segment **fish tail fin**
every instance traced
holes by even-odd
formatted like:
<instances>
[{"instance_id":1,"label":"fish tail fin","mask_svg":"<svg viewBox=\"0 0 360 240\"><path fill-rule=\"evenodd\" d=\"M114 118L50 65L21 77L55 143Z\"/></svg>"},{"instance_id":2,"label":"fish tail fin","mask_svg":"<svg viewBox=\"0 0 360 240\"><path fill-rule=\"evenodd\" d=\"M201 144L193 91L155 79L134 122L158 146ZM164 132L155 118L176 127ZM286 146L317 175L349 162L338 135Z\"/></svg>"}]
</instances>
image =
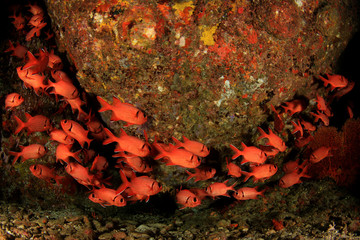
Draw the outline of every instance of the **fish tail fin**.
<instances>
[{"instance_id":1,"label":"fish tail fin","mask_svg":"<svg viewBox=\"0 0 360 240\"><path fill-rule=\"evenodd\" d=\"M54 179L57 185L61 185L63 182L64 179L65 181L65 176L62 176L56 175Z\"/></svg>"},{"instance_id":2,"label":"fish tail fin","mask_svg":"<svg viewBox=\"0 0 360 240\"><path fill-rule=\"evenodd\" d=\"M241 151L234 146L230 144L230 148L235 152L233 156L232 157L233 160L242 155L242 151Z\"/></svg>"},{"instance_id":3,"label":"fish tail fin","mask_svg":"<svg viewBox=\"0 0 360 240\"><path fill-rule=\"evenodd\" d=\"M186 172L189 176L188 177L185 181L189 181L191 178L195 177L195 173L191 173L190 171L186 170Z\"/></svg>"},{"instance_id":4,"label":"fish tail fin","mask_svg":"<svg viewBox=\"0 0 360 240\"><path fill-rule=\"evenodd\" d=\"M257 128L261 135L259 136L257 140L259 140L263 138L267 138L268 134L266 134L266 133L262 128L258 127Z\"/></svg>"},{"instance_id":5,"label":"fish tail fin","mask_svg":"<svg viewBox=\"0 0 360 240\"><path fill-rule=\"evenodd\" d=\"M103 141L103 145L106 145L116 141L115 138L114 134L108 129L106 128L104 128L104 130L108 138Z\"/></svg>"},{"instance_id":6,"label":"fish tail fin","mask_svg":"<svg viewBox=\"0 0 360 240\"><path fill-rule=\"evenodd\" d=\"M158 160L166 156L165 154L165 150L157 143L152 144L154 145L156 149L161 153L157 155L154 159L154 160Z\"/></svg>"},{"instance_id":7,"label":"fish tail fin","mask_svg":"<svg viewBox=\"0 0 360 240\"><path fill-rule=\"evenodd\" d=\"M37 58L29 51L27 51L27 53L29 60L23 67L24 70L25 68L25 70L30 68L34 66L39 62Z\"/></svg>"},{"instance_id":8,"label":"fish tail fin","mask_svg":"<svg viewBox=\"0 0 360 240\"><path fill-rule=\"evenodd\" d=\"M79 153L80 154L82 150L81 149L77 151L72 154L72 156L75 160L76 158L76 162L77 161L80 163L82 163L82 161L79 157Z\"/></svg>"},{"instance_id":9,"label":"fish tail fin","mask_svg":"<svg viewBox=\"0 0 360 240\"><path fill-rule=\"evenodd\" d=\"M318 122L319 118L320 117L316 114L312 112L309 113L316 118L315 119L315 120L313 121Z\"/></svg>"},{"instance_id":10,"label":"fish tail fin","mask_svg":"<svg viewBox=\"0 0 360 240\"><path fill-rule=\"evenodd\" d=\"M13 159L12 165L14 165L18 159L20 155L20 152L16 152L10 151L8 152L9 154L14 156L14 161Z\"/></svg>"},{"instance_id":11,"label":"fish tail fin","mask_svg":"<svg viewBox=\"0 0 360 240\"><path fill-rule=\"evenodd\" d=\"M112 106L107 102L99 96L97 96L97 99L101 105L101 108L97 111L99 112L103 112L108 110L112 110Z\"/></svg>"},{"instance_id":12,"label":"fish tail fin","mask_svg":"<svg viewBox=\"0 0 360 240\"><path fill-rule=\"evenodd\" d=\"M119 171L121 179L123 182L118 188L116 191L116 193L117 195L122 193L129 185L129 182L126 177L122 170Z\"/></svg>"},{"instance_id":13,"label":"fish tail fin","mask_svg":"<svg viewBox=\"0 0 360 240\"><path fill-rule=\"evenodd\" d=\"M321 79L324 83L324 85L326 88L329 83L329 80L319 75L320 81ZM328 74L328 76L329 76L329 75Z\"/></svg>"},{"instance_id":14,"label":"fish tail fin","mask_svg":"<svg viewBox=\"0 0 360 240\"><path fill-rule=\"evenodd\" d=\"M15 50L15 48L12 42L9 40L9 44L11 46L7 49L3 51L6 52L7 52Z\"/></svg>"},{"instance_id":15,"label":"fish tail fin","mask_svg":"<svg viewBox=\"0 0 360 240\"><path fill-rule=\"evenodd\" d=\"M20 119L16 116L14 114L14 117L18 125L14 133L14 134L18 134L25 126L25 123Z\"/></svg>"},{"instance_id":16,"label":"fish tail fin","mask_svg":"<svg viewBox=\"0 0 360 240\"><path fill-rule=\"evenodd\" d=\"M175 146L177 147L181 147L182 146L182 142L177 139L174 137L172 137L173 141L175 142Z\"/></svg>"},{"instance_id":17,"label":"fish tail fin","mask_svg":"<svg viewBox=\"0 0 360 240\"><path fill-rule=\"evenodd\" d=\"M242 171L242 173L243 173L245 177L243 181L244 182L245 182L253 175L249 172Z\"/></svg>"}]
</instances>

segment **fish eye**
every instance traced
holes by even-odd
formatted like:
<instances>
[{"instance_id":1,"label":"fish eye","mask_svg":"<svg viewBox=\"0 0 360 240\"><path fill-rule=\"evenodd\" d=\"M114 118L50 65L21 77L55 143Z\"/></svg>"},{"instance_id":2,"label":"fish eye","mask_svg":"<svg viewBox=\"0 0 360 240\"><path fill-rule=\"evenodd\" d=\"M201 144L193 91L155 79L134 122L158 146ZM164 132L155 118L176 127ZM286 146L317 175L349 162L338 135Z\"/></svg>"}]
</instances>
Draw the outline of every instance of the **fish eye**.
<instances>
[{"instance_id":1,"label":"fish eye","mask_svg":"<svg viewBox=\"0 0 360 240\"><path fill-rule=\"evenodd\" d=\"M197 202L197 198L195 197L194 196L193 202Z\"/></svg>"},{"instance_id":2,"label":"fish eye","mask_svg":"<svg viewBox=\"0 0 360 240\"><path fill-rule=\"evenodd\" d=\"M33 168L35 171L37 169L37 165L34 165Z\"/></svg>"},{"instance_id":3,"label":"fish eye","mask_svg":"<svg viewBox=\"0 0 360 240\"><path fill-rule=\"evenodd\" d=\"M93 192L91 195L92 198L95 198L95 194Z\"/></svg>"}]
</instances>

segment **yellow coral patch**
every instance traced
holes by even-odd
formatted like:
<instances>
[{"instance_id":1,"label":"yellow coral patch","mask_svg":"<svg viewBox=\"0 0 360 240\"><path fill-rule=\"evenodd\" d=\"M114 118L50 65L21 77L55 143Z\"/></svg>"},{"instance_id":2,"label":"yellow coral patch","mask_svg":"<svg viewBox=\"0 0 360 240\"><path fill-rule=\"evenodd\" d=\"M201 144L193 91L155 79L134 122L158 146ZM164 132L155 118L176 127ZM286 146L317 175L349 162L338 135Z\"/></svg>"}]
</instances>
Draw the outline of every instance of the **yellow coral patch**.
<instances>
[{"instance_id":1,"label":"yellow coral patch","mask_svg":"<svg viewBox=\"0 0 360 240\"><path fill-rule=\"evenodd\" d=\"M176 3L173 5L173 9L175 9L175 13L177 16L181 15L181 12L183 12L185 8L189 7L192 9L189 12L189 16L191 16L193 12L194 6L193 1L190 1L186 2L182 2Z\"/></svg>"},{"instance_id":2,"label":"yellow coral patch","mask_svg":"<svg viewBox=\"0 0 360 240\"><path fill-rule=\"evenodd\" d=\"M216 32L217 26L211 26L213 27L205 26L200 26L201 36L201 41L203 41L204 45L206 45L210 46L215 44L214 37L213 39L213 34Z\"/></svg>"}]
</instances>

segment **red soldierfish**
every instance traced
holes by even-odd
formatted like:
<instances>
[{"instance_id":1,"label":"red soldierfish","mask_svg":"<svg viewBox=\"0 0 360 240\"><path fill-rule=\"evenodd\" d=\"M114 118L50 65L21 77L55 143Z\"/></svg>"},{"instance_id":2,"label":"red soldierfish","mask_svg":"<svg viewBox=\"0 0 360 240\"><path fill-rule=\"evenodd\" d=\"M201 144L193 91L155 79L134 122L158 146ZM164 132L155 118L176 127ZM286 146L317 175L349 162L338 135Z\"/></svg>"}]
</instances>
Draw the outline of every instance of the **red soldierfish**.
<instances>
[{"instance_id":1,"label":"red soldierfish","mask_svg":"<svg viewBox=\"0 0 360 240\"><path fill-rule=\"evenodd\" d=\"M233 191L235 191L233 187L236 183L236 181L233 185L229 186L226 185L228 181L227 179L224 183L216 182L208 186L205 190L207 194L215 199L215 197L219 196L223 196L230 197L228 193L227 192L228 190Z\"/></svg>"},{"instance_id":2,"label":"red soldierfish","mask_svg":"<svg viewBox=\"0 0 360 240\"><path fill-rule=\"evenodd\" d=\"M301 183L300 177L305 177L310 178L311 176L305 174L307 167L306 167L300 172L302 173L298 173L298 171L296 171L289 173L285 174L279 181L279 186L283 188L287 188L299 183Z\"/></svg>"},{"instance_id":3,"label":"red soldierfish","mask_svg":"<svg viewBox=\"0 0 360 240\"><path fill-rule=\"evenodd\" d=\"M330 153L331 147L327 147L323 146L315 150L311 153L309 161L313 164L319 162L325 158L333 155Z\"/></svg>"},{"instance_id":4,"label":"red soldierfish","mask_svg":"<svg viewBox=\"0 0 360 240\"><path fill-rule=\"evenodd\" d=\"M141 172L144 173L152 171L152 168L147 164L145 160L137 156L130 154L126 154L122 152L119 153L112 156L113 157L121 157L121 159L118 159L117 163L119 163L122 161L126 162L125 163L131 167L131 169L137 172Z\"/></svg>"},{"instance_id":5,"label":"red soldierfish","mask_svg":"<svg viewBox=\"0 0 360 240\"><path fill-rule=\"evenodd\" d=\"M286 150L286 146L284 142L280 137L273 133L271 129L269 127L269 134L265 134L267 133L259 127L258 128L258 129L261 134L258 138L258 140L264 138L268 138L267 146L268 145L270 145L276 148L280 151L283 152Z\"/></svg>"},{"instance_id":6,"label":"red soldierfish","mask_svg":"<svg viewBox=\"0 0 360 240\"><path fill-rule=\"evenodd\" d=\"M196 155L184 149L179 149L174 146L170 143L170 151L166 151L157 143L153 144L160 153L153 159L157 160L160 159L164 157L168 159L167 165L176 165L187 168L195 168L199 166L200 165L200 161Z\"/></svg>"},{"instance_id":7,"label":"red soldierfish","mask_svg":"<svg viewBox=\"0 0 360 240\"><path fill-rule=\"evenodd\" d=\"M176 199L177 203L182 205L184 206L179 209L183 209L188 207L191 208L198 206L201 204L201 200L193 193L189 190L185 189L184 190L180 190L176 195Z\"/></svg>"},{"instance_id":8,"label":"red soldierfish","mask_svg":"<svg viewBox=\"0 0 360 240\"><path fill-rule=\"evenodd\" d=\"M279 113L271 103L271 108L274 113L274 125L275 131L280 132L282 131L285 125L281 116Z\"/></svg>"},{"instance_id":9,"label":"red soldierfish","mask_svg":"<svg viewBox=\"0 0 360 240\"><path fill-rule=\"evenodd\" d=\"M27 129L28 134L30 134L33 132L40 132L49 130L51 127L50 119L45 116L41 115L37 115L33 117L30 114L26 113L25 114L27 120L26 122L22 122L18 117L14 115L14 117L18 125L17 129L15 130L14 134L18 134L22 129Z\"/></svg>"},{"instance_id":10,"label":"red soldierfish","mask_svg":"<svg viewBox=\"0 0 360 240\"><path fill-rule=\"evenodd\" d=\"M49 58L49 51L48 53L45 49L41 49L39 52L39 56L38 60L29 50L27 53L29 60L23 67L22 69L26 70L31 68L32 69L32 73L35 74L40 72L44 72L47 66ZM43 24L42 22L41 27Z\"/></svg>"},{"instance_id":11,"label":"red soldierfish","mask_svg":"<svg viewBox=\"0 0 360 240\"><path fill-rule=\"evenodd\" d=\"M329 126L329 120L328 116L318 110L317 109L317 114L316 114L312 112L309 113L315 117L315 123L316 121L317 123L320 118L321 120L324 124L325 126Z\"/></svg>"},{"instance_id":12,"label":"red soldierfish","mask_svg":"<svg viewBox=\"0 0 360 240\"><path fill-rule=\"evenodd\" d=\"M48 86L43 83L46 77L44 75L40 74L34 74L33 70L31 69L22 69L22 67L18 67L17 70L18 75L20 79L24 82L24 86L27 88L29 87L33 88L36 94L38 95L39 90L43 90Z\"/></svg>"},{"instance_id":13,"label":"red soldierfish","mask_svg":"<svg viewBox=\"0 0 360 240\"><path fill-rule=\"evenodd\" d=\"M79 183L87 187L92 186L101 187L102 184L100 182L96 177L96 176L90 173L89 172L87 168L75 162L71 162L65 167L65 171L71 176Z\"/></svg>"},{"instance_id":14,"label":"red soldierfish","mask_svg":"<svg viewBox=\"0 0 360 240\"><path fill-rule=\"evenodd\" d=\"M347 86L348 82L348 81L344 76L338 75L334 75L326 74L326 75L328 79L325 78L321 76L319 76L320 80L322 80L324 83L324 85L326 88L329 83L330 85L331 91L335 89L336 88L343 88Z\"/></svg>"},{"instance_id":15,"label":"red soldierfish","mask_svg":"<svg viewBox=\"0 0 360 240\"><path fill-rule=\"evenodd\" d=\"M32 145L24 146L19 146L21 150L21 152L15 152L9 151L9 154L15 156L12 165L14 165L18 158L21 157L22 157L22 162L23 162L29 159L37 159L45 155L46 151L45 147L39 144L30 144Z\"/></svg>"},{"instance_id":16,"label":"red soldierfish","mask_svg":"<svg viewBox=\"0 0 360 240\"><path fill-rule=\"evenodd\" d=\"M74 139L66 134L63 130L58 129L54 129L49 133L50 137L50 139L58 142L64 144L72 144L74 143Z\"/></svg>"},{"instance_id":17,"label":"red soldierfish","mask_svg":"<svg viewBox=\"0 0 360 240\"><path fill-rule=\"evenodd\" d=\"M18 43L17 44L16 48L9 39L9 43L10 47L3 52L7 52L12 51L11 56L15 56L19 58L24 59L27 52L28 51L27 48Z\"/></svg>"},{"instance_id":18,"label":"red soldierfish","mask_svg":"<svg viewBox=\"0 0 360 240\"><path fill-rule=\"evenodd\" d=\"M300 122L303 126L305 130L310 131L314 131L316 130L316 126L313 125L313 124L302 119L301 118Z\"/></svg>"},{"instance_id":19,"label":"red soldierfish","mask_svg":"<svg viewBox=\"0 0 360 240\"><path fill-rule=\"evenodd\" d=\"M269 178L274 175L277 171L277 166L276 166L272 164L262 164L264 165L256 166L251 168L251 172L243 172L246 176L244 180L245 183L249 178L253 176L254 177L253 181L256 182L259 180L264 180Z\"/></svg>"},{"instance_id":20,"label":"red soldierfish","mask_svg":"<svg viewBox=\"0 0 360 240\"><path fill-rule=\"evenodd\" d=\"M105 100L98 96L97 97L97 98L101 105L102 106L99 112L102 112L110 110L112 111L111 121L117 121L121 120L127 122L126 126L134 125L135 124L139 125L143 124L147 121L147 117L144 116L144 113L134 106L132 104L126 103L121 102L120 100L115 97L113 97L113 104L111 105L105 101Z\"/></svg>"},{"instance_id":21,"label":"red soldierfish","mask_svg":"<svg viewBox=\"0 0 360 240\"><path fill-rule=\"evenodd\" d=\"M89 199L94 202L99 204L104 207L107 206L113 206L122 207L126 205L126 202L123 196L121 195L116 194L116 190L107 188L105 187L98 188L100 189L93 188L92 192L89 196Z\"/></svg>"},{"instance_id":22,"label":"red soldierfish","mask_svg":"<svg viewBox=\"0 0 360 240\"><path fill-rule=\"evenodd\" d=\"M284 102L285 106L281 106L283 109L284 107L285 113L290 112L290 116L291 116L296 113L298 113L304 110L305 109L304 104L305 103L301 100L297 99L289 102Z\"/></svg>"},{"instance_id":23,"label":"red soldierfish","mask_svg":"<svg viewBox=\"0 0 360 240\"><path fill-rule=\"evenodd\" d=\"M55 170L56 169L51 169L48 167L44 165L38 164L34 164L36 165L31 165L29 169L34 176L40 179L42 179L50 183L51 183L51 180L55 180L55 182L59 185L64 177L62 176L56 175Z\"/></svg>"},{"instance_id":24,"label":"red soldierfish","mask_svg":"<svg viewBox=\"0 0 360 240\"><path fill-rule=\"evenodd\" d=\"M109 129L105 128L103 129L108 137L108 138L103 141L103 145L106 145L113 142L117 142L118 145L114 151L117 152L125 151L135 155L138 156L143 157L147 156L150 152L150 150L146 142L136 137L127 135L125 131L121 129L120 137L116 137Z\"/></svg>"},{"instance_id":25,"label":"red soldierfish","mask_svg":"<svg viewBox=\"0 0 360 240\"><path fill-rule=\"evenodd\" d=\"M61 143L57 146L56 151L56 162L59 162L60 160L68 164L70 163L70 157L74 158L74 159L80 163L82 163L82 161L78 156L81 151L82 150L80 150L76 152L71 152L72 145L66 145Z\"/></svg>"},{"instance_id":26,"label":"red soldierfish","mask_svg":"<svg viewBox=\"0 0 360 240\"><path fill-rule=\"evenodd\" d=\"M257 199L257 196L260 195L264 197L264 195L265 189L264 189L261 191L257 191L257 187L251 188L253 187L242 187L235 191L232 196L236 199L239 200L244 200Z\"/></svg>"},{"instance_id":27,"label":"red soldierfish","mask_svg":"<svg viewBox=\"0 0 360 240\"><path fill-rule=\"evenodd\" d=\"M199 142L190 140L183 136L184 143L183 143L175 138L176 137L172 137L172 138L176 144L175 147L182 147L186 150L200 157L206 157L209 153L209 151L207 147L203 144Z\"/></svg>"},{"instance_id":28,"label":"red soldierfish","mask_svg":"<svg viewBox=\"0 0 360 240\"><path fill-rule=\"evenodd\" d=\"M95 171L99 172L104 170L108 167L108 163L106 158L102 156L98 155L97 155L93 161L92 166L90 170L91 171Z\"/></svg>"},{"instance_id":29,"label":"red soldierfish","mask_svg":"<svg viewBox=\"0 0 360 240\"><path fill-rule=\"evenodd\" d=\"M123 182L119 187L117 190L117 194L119 194L125 190L126 188L130 188L131 192L131 195L136 195L140 196L138 198L142 199L146 196L146 202L148 201L151 195L154 195L161 191L162 188L157 181L147 176L143 176L137 177L136 176L134 172L131 178L131 181L129 182L126 177L122 171L120 171L120 175Z\"/></svg>"},{"instance_id":30,"label":"red soldierfish","mask_svg":"<svg viewBox=\"0 0 360 240\"><path fill-rule=\"evenodd\" d=\"M194 168L195 172L196 173L191 173L190 171L186 171L189 176L187 176L189 177L185 180L188 181L192 178L195 177L194 183L195 182L205 180L207 180L214 177L215 173L216 173L216 169L212 168L205 167L200 169L198 168Z\"/></svg>"},{"instance_id":31,"label":"red soldierfish","mask_svg":"<svg viewBox=\"0 0 360 240\"><path fill-rule=\"evenodd\" d=\"M88 147L90 146L90 142L93 140L87 137L89 131L84 129L80 124L72 120L62 120L61 122L61 126L65 133L71 137L77 140L81 146L82 147L84 147L85 141L88 145Z\"/></svg>"},{"instance_id":32,"label":"red soldierfish","mask_svg":"<svg viewBox=\"0 0 360 240\"><path fill-rule=\"evenodd\" d=\"M301 164L299 164L299 159L298 159L294 161L289 161L284 164L283 165L283 171L286 173L290 173L296 171L300 170L298 169L303 169L305 165L306 165L308 161L306 160Z\"/></svg>"},{"instance_id":33,"label":"red soldierfish","mask_svg":"<svg viewBox=\"0 0 360 240\"><path fill-rule=\"evenodd\" d=\"M16 107L22 104L24 100L24 98L20 95L17 93L11 93L7 95L5 99L5 109L8 110L8 109L11 110Z\"/></svg>"},{"instance_id":34,"label":"red soldierfish","mask_svg":"<svg viewBox=\"0 0 360 240\"><path fill-rule=\"evenodd\" d=\"M235 177L241 177L242 175L242 169L237 165L231 162L230 163L226 157L227 168L228 170L228 175Z\"/></svg>"},{"instance_id":35,"label":"red soldierfish","mask_svg":"<svg viewBox=\"0 0 360 240\"><path fill-rule=\"evenodd\" d=\"M328 104L325 101L323 97L322 97L317 94L316 100L315 100L317 103L317 108L319 111L323 111L328 117L331 117L333 115L329 107L328 108Z\"/></svg>"},{"instance_id":36,"label":"red soldierfish","mask_svg":"<svg viewBox=\"0 0 360 240\"><path fill-rule=\"evenodd\" d=\"M267 157L266 156L264 152L260 149L254 146L247 147L243 142L241 143L243 150L241 151L231 144L230 147L235 153L232 157L232 159L236 159L238 157L242 155L243 156L243 160L241 164L244 164L248 162L258 164L263 164L266 160Z\"/></svg>"},{"instance_id":37,"label":"red soldierfish","mask_svg":"<svg viewBox=\"0 0 360 240\"><path fill-rule=\"evenodd\" d=\"M62 80L57 82L48 81L48 85L46 88L46 90L52 88L52 89L50 92L50 94L60 95L66 99L74 99L79 97L79 92L75 86L70 82Z\"/></svg>"}]
</instances>

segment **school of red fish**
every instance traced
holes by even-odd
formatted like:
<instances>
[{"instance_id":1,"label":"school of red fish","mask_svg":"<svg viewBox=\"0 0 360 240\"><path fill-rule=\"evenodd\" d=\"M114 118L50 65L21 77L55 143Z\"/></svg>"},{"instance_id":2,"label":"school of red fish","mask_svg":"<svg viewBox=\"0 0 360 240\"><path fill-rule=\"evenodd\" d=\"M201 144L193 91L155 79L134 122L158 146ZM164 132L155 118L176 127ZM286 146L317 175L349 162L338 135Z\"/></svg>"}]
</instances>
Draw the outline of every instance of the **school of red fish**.
<instances>
[{"instance_id":1,"label":"school of red fish","mask_svg":"<svg viewBox=\"0 0 360 240\"><path fill-rule=\"evenodd\" d=\"M40 115L32 116L25 112L25 121L21 120L21 116L12 116L17 124L14 135L24 131L29 135L35 132L47 132L51 140L58 143L55 156L56 162L63 164L66 172L80 184L90 189L89 200L104 206L124 207L129 202L147 200L152 196L160 192L163 188L154 176L147 176L153 170L147 159L161 160L167 165L176 165L187 169L188 181L205 181L213 178L217 174L215 169L201 164L211 151L200 142L183 137L183 142L173 137L174 144L165 144L154 140L151 144L145 132L144 139L129 135L123 128L118 136L104 126L91 112L87 113L84 109L86 105L73 81L63 70L63 65L60 57L44 49L40 49L37 57L17 42L16 48L10 41L10 47L5 52L12 52L11 55L26 61L25 65L17 68L18 78L22 80L25 87L34 90L36 94L54 94L57 102L59 98L72 108L73 113L77 112L76 120L64 119L59 123L54 123L46 116ZM287 145L279 135L285 126L283 115L287 116L293 126L292 134L296 137L295 145L299 148L305 147L312 139L312 132L316 131L317 125L329 126L329 118L333 115L330 106L323 97L317 93L315 109L306 120L297 116L307 107L302 100L297 99L284 103L277 109L271 105L274 116L274 129L270 128L266 131L258 127L260 135L257 140L267 139L266 145L249 146L244 143L239 146L229 145L234 154L226 163L230 179L223 182L213 182L204 189L179 189L176 194L176 201L182 208L192 208L200 205L204 198L209 197L214 199L221 196L232 197L238 200L248 200L263 196L266 188L261 190L256 187L243 187L243 183L252 180L254 184L259 181L263 182L275 175L279 168L271 161L278 153L287 151ZM288 188L301 182L301 178L310 178L306 173L309 166L331 156L331 149L324 146L313 150L310 157L287 162L281 166L283 174L278 183L280 188ZM102 105L98 112L111 111L111 121L122 121L126 123L124 127L134 125L141 125L147 122L147 118L143 112L132 104L123 102L113 96L112 104L97 95L97 101ZM122 183L115 189L109 187L108 179L103 177L103 171L109 167L108 160L103 156L96 154L90 159L82 159L79 153L90 151L93 140L105 145L116 143L113 158L117 159L116 163ZM319 76L325 87L329 85L334 97L339 98L353 89L354 83L349 81L343 76L326 74L327 78ZM25 36L25 40L30 42L33 37L39 37L42 29L46 26L43 9L37 5L28 4L28 10L32 16L27 23L33 27ZM46 155L47 151L42 144L31 144L27 146L20 146L20 152L10 151L9 153L14 156L13 166L20 157L22 162L31 159L37 159ZM35 164L29 167L31 172L37 178L50 182L63 183L64 176L57 175L55 170L45 165ZM5 100L5 110L11 111L24 103L24 98L17 93L9 93ZM27 19L15 12L10 18L14 19L12 23L17 31L23 31ZM315 124L309 121L313 115ZM351 109L348 108L350 117L352 117ZM243 171L244 166L251 171ZM54 125L62 126L58 130ZM229 185L229 180L234 183Z\"/></svg>"}]
</instances>

